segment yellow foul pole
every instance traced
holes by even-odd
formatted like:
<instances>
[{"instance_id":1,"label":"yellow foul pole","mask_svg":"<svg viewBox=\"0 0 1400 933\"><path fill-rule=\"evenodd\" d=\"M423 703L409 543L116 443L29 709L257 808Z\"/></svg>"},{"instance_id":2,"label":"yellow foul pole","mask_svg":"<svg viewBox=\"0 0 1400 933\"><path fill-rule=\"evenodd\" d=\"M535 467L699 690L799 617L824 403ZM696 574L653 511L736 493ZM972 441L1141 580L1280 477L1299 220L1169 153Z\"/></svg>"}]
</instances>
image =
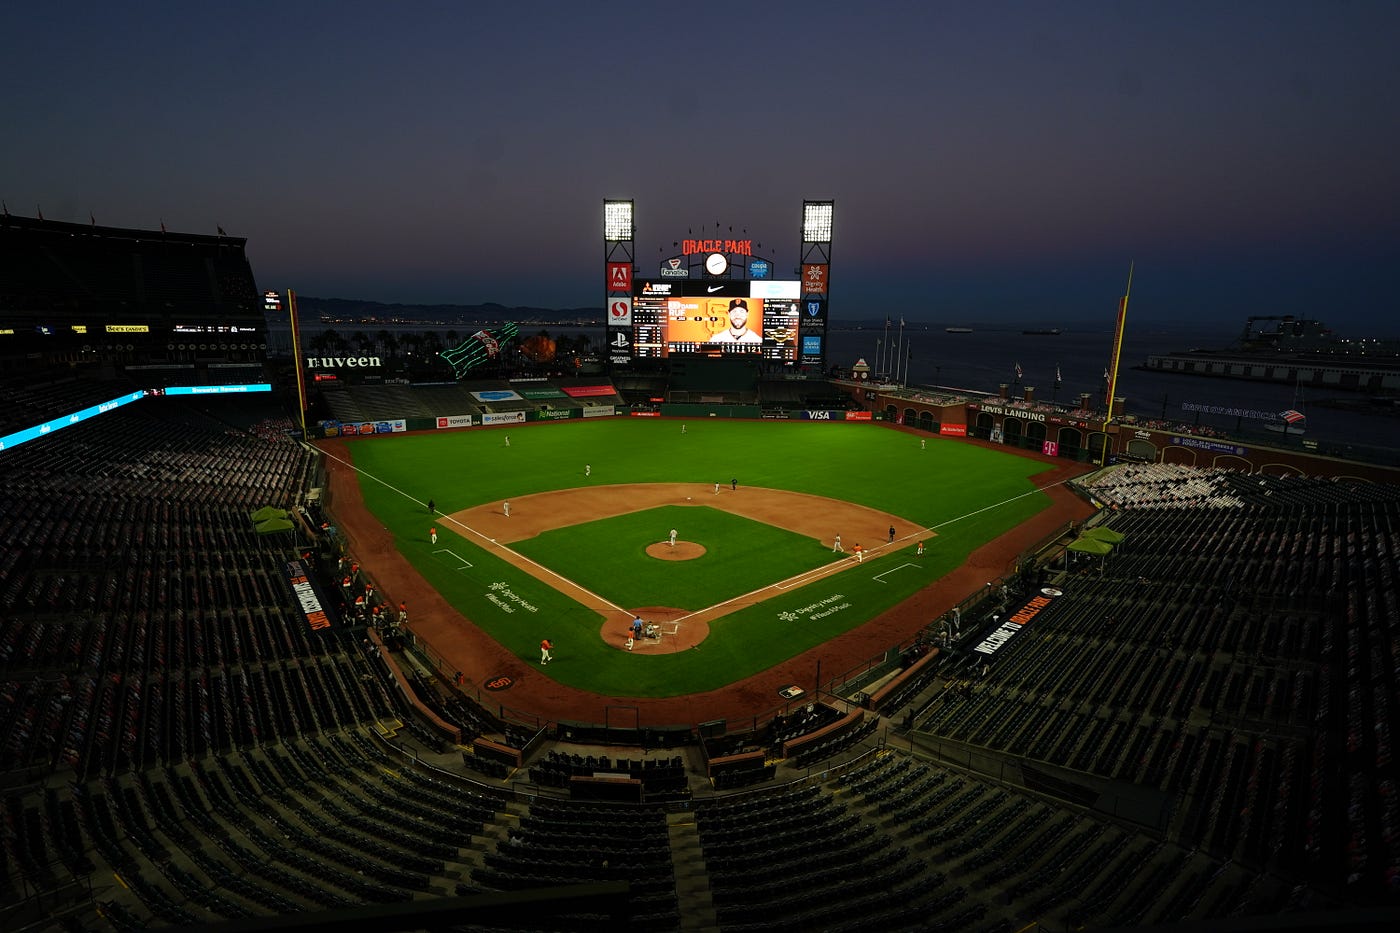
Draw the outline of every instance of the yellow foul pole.
<instances>
[{"instance_id":1,"label":"yellow foul pole","mask_svg":"<svg viewBox=\"0 0 1400 933\"><path fill-rule=\"evenodd\" d=\"M1104 450L1101 465L1106 467L1108 458L1108 428L1114 417L1114 407L1123 339L1125 328L1126 316L1132 281L1134 264L1131 260L1125 292L1120 299L1111 356L1110 372L1107 395L1107 414L1103 422L1104 434Z\"/></svg>"},{"instance_id":2,"label":"yellow foul pole","mask_svg":"<svg viewBox=\"0 0 1400 933\"><path fill-rule=\"evenodd\" d=\"M1113 402L1116 396L1116 385L1118 377L1122 345L1125 328L1126 314L1129 298L1133 273L1133 262L1130 266L1125 294L1120 299L1111 358L1110 378L1108 389L1108 415L1105 421L1105 427L1113 418Z\"/></svg>"},{"instance_id":3,"label":"yellow foul pole","mask_svg":"<svg viewBox=\"0 0 1400 933\"><path fill-rule=\"evenodd\" d=\"M300 344L299 321L294 290L288 289L287 294L287 302L293 347L293 360L296 377L298 400L298 406L303 442L308 441L305 416L307 408L307 397L304 371L302 367Z\"/></svg>"}]
</instances>

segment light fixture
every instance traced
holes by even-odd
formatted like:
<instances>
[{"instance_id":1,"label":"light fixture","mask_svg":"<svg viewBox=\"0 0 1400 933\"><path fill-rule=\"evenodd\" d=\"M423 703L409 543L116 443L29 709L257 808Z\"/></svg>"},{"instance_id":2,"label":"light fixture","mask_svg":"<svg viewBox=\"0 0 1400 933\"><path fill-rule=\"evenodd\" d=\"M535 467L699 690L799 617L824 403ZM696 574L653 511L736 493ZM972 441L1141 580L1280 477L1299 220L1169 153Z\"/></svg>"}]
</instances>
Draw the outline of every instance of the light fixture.
<instances>
[{"instance_id":1,"label":"light fixture","mask_svg":"<svg viewBox=\"0 0 1400 933\"><path fill-rule=\"evenodd\" d=\"M605 241L625 241L633 239L633 200L604 200Z\"/></svg>"},{"instance_id":2,"label":"light fixture","mask_svg":"<svg viewBox=\"0 0 1400 933\"><path fill-rule=\"evenodd\" d=\"M830 201L804 201L803 212L802 238L803 242L831 242L834 202Z\"/></svg>"}]
</instances>

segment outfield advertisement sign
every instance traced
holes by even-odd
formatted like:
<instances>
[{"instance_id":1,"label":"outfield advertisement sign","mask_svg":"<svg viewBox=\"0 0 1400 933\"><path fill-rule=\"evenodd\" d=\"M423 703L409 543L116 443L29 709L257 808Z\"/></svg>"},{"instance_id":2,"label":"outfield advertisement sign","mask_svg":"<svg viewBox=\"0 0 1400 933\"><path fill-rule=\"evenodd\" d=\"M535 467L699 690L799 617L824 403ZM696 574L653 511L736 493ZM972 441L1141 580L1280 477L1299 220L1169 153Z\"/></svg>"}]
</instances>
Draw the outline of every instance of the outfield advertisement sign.
<instances>
[{"instance_id":1,"label":"outfield advertisement sign","mask_svg":"<svg viewBox=\"0 0 1400 933\"><path fill-rule=\"evenodd\" d=\"M513 412L505 412L483 413L482 420L482 425L494 425L520 423L526 422L526 413L523 411L515 411Z\"/></svg>"},{"instance_id":2,"label":"outfield advertisement sign","mask_svg":"<svg viewBox=\"0 0 1400 933\"><path fill-rule=\"evenodd\" d=\"M870 421L874 420L871 412L867 411L848 411L843 413L845 421Z\"/></svg>"},{"instance_id":3,"label":"outfield advertisement sign","mask_svg":"<svg viewBox=\"0 0 1400 933\"><path fill-rule=\"evenodd\" d=\"M457 415L455 416L438 416L436 419L436 425L438 429L469 427L474 424L472 415Z\"/></svg>"},{"instance_id":4,"label":"outfield advertisement sign","mask_svg":"<svg viewBox=\"0 0 1400 933\"><path fill-rule=\"evenodd\" d=\"M482 390L469 393L479 401L488 403L493 402L516 401L524 401L521 395L513 390Z\"/></svg>"},{"instance_id":5,"label":"outfield advertisement sign","mask_svg":"<svg viewBox=\"0 0 1400 933\"><path fill-rule=\"evenodd\" d=\"M941 423L938 429L939 435L950 436L965 437L967 434L967 426L964 424L955 424Z\"/></svg>"},{"instance_id":6,"label":"outfield advertisement sign","mask_svg":"<svg viewBox=\"0 0 1400 933\"><path fill-rule=\"evenodd\" d=\"M395 419L372 422L344 423L333 421L323 421L319 423L325 437L345 436L345 437L395 433L401 433L407 430L406 419Z\"/></svg>"},{"instance_id":7,"label":"outfield advertisement sign","mask_svg":"<svg viewBox=\"0 0 1400 933\"><path fill-rule=\"evenodd\" d=\"M610 396L615 395L617 390L610 384L604 385L574 386L562 387L562 391L569 396L574 398Z\"/></svg>"},{"instance_id":8,"label":"outfield advertisement sign","mask_svg":"<svg viewBox=\"0 0 1400 933\"><path fill-rule=\"evenodd\" d=\"M529 400L542 400L566 397L564 392L556 388L550 387L548 388L521 388L517 390L522 397Z\"/></svg>"},{"instance_id":9,"label":"outfield advertisement sign","mask_svg":"<svg viewBox=\"0 0 1400 933\"><path fill-rule=\"evenodd\" d=\"M1217 441L1205 440L1201 438L1175 435L1170 437L1170 444L1177 445L1211 452L1233 454L1240 456L1246 456L1249 452L1249 448Z\"/></svg>"},{"instance_id":10,"label":"outfield advertisement sign","mask_svg":"<svg viewBox=\"0 0 1400 933\"><path fill-rule=\"evenodd\" d=\"M542 409L532 413L533 420L540 421L566 420L573 417L573 409Z\"/></svg>"},{"instance_id":11,"label":"outfield advertisement sign","mask_svg":"<svg viewBox=\"0 0 1400 933\"><path fill-rule=\"evenodd\" d=\"M608 405L606 406L594 406L583 409L582 414L583 418L591 418L611 416L615 414L615 406Z\"/></svg>"}]
</instances>

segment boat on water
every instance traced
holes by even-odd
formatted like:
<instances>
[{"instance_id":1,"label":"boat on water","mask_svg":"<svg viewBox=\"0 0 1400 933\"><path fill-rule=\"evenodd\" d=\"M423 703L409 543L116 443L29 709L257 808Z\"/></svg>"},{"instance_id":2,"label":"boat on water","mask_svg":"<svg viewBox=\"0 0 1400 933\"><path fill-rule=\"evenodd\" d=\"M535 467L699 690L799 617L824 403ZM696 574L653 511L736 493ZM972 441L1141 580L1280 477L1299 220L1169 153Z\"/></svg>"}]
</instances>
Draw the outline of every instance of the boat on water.
<instances>
[{"instance_id":1,"label":"boat on water","mask_svg":"<svg viewBox=\"0 0 1400 933\"><path fill-rule=\"evenodd\" d=\"M1061 328L1046 328L1044 329L1026 329L1022 331L1022 335L1061 335Z\"/></svg>"},{"instance_id":2,"label":"boat on water","mask_svg":"<svg viewBox=\"0 0 1400 933\"><path fill-rule=\"evenodd\" d=\"M951 334L964 334L973 333L973 329L968 327L946 327L945 332Z\"/></svg>"},{"instance_id":3,"label":"boat on water","mask_svg":"<svg viewBox=\"0 0 1400 933\"><path fill-rule=\"evenodd\" d=\"M1319 320L1282 316L1250 316L1239 339L1224 349L1193 348L1187 351L1150 355L1140 368L1149 371L1303 385L1314 388L1384 395L1400 391L1400 340L1352 340L1340 337Z\"/></svg>"}]
</instances>

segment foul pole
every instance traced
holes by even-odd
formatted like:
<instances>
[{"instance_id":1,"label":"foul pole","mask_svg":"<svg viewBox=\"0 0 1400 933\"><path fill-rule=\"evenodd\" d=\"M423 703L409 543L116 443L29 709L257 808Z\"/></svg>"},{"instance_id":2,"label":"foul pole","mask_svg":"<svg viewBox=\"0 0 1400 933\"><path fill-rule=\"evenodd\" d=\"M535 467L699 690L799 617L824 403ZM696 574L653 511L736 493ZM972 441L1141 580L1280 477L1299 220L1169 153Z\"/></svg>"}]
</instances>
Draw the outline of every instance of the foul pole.
<instances>
[{"instance_id":1,"label":"foul pole","mask_svg":"<svg viewBox=\"0 0 1400 933\"><path fill-rule=\"evenodd\" d=\"M1110 374L1107 399L1107 413L1103 423L1104 441L1102 458L1100 466L1108 466L1109 426L1113 419L1120 359L1128 304L1134 267L1134 263L1131 261L1124 295L1120 298L1111 356Z\"/></svg>"}]
</instances>

